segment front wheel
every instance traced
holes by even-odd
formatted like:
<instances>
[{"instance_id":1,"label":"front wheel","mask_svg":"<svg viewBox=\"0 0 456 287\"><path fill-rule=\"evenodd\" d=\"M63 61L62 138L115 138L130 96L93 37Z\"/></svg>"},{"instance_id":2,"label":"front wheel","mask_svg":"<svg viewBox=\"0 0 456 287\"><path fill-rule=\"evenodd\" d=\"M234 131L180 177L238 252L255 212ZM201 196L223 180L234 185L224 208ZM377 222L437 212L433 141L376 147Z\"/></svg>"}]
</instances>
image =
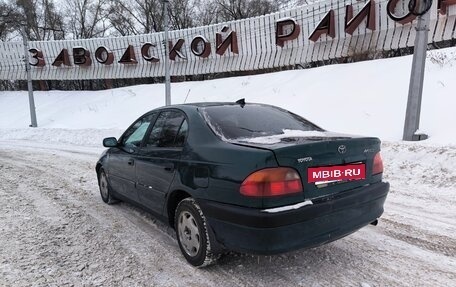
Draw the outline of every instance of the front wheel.
<instances>
[{"instance_id":1,"label":"front wheel","mask_svg":"<svg viewBox=\"0 0 456 287\"><path fill-rule=\"evenodd\" d=\"M212 248L212 244L205 216L203 214L199 206L193 198L186 198L179 203L176 209L175 218L175 228L179 246L183 255L190 264L197 267L202 267L210 265L216 262L220 255L214 252Z\"/></svg>"},{"instance_id":2,"label":"front wheel","mask_svg":"<svg viewBox=\"0 0 456 287\"><path fill-rule=\"evenodd\" d=\"M112 194L108 181L106 174L102 168L99 173L98 179L99 183L100 194L103 201L108 204L112 204L118 202L112 195Z\"/></svg>"}]
</instances>

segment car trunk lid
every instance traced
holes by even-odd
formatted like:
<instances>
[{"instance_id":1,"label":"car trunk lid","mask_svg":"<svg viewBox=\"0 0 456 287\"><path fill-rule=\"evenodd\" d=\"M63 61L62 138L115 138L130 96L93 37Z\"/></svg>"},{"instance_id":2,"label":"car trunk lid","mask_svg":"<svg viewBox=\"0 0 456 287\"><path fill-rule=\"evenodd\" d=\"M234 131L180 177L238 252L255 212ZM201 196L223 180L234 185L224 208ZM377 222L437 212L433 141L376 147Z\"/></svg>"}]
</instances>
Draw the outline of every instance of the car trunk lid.
<instances>
[{"instance_id":1,"label":"car trunk lid","mask_svg":"<svg viewBox=\"0 0 456 287\"><path fill-rule=\"evenodd\" d=\"M239 140L235 143L256 148L267 149L273 151L276 157L279 166L287 167L291 167L297 170L300 175L304 189L301 199L295 198L290 201L314 199L338 193L368 184L373 181L372 172L373 158L380 150L380 140L376 138L345 135L327 132L312 132L309 136L289 137L285 136L281 137L274 136L274 139L264 137ZM334 175L326 171L335 170L335 175L340 175L339 173L349 169L348 175L337 176L337 181L327 175ZM273 206L278 202L284 205L284 200L276 201L273 199L265 199L265 206Z\"/></svg>"}]
</instances>

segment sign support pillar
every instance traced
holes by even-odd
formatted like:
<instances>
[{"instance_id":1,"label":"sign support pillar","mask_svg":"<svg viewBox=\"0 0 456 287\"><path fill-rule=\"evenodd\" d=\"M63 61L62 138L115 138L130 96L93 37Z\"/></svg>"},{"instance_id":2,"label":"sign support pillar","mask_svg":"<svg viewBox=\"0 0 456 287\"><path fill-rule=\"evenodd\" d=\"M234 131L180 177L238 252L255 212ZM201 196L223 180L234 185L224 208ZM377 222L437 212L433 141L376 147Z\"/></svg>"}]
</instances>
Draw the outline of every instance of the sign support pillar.
<instances>
[{"instance_id":1,"label":"sign support pillar","mask_svg":"<svg viewBox=\"0 0 456 287\"><path fill-rule=\"evenodd\" d=\"M22 28L23 43L24 49L24 58L25 66L27 77L27 83L28 89L29 103L31 119L31 123L30 127L37 127L36 109L35 104L34 98L33 89L29 59L29 53L28 40L26 36L25 28Z\"/></svg>"},{"instance_id":2,"label":"sign support pillar","mask_svg":"<svg viewBox=\"0 0 456 287\"><path fill-rule=\"evenodd\" d=\"M165 104L166 106L171 105L171 87L170 72L170 68L169 63L170 65L169 52L170 54L169 47L169 22L168 7L169 1L167 0L163 0L164 12L164 29L165 61Z\"/></svg>"},{"instance_id":3,"label":"sign support pillar","mask_svg":"<svg viewBox=\"0 0 456 287\"><path fill-rule=\"evenodd\" d=\"M430 14L428 10L424 15L417 16L416 37L414 45L414 50L408 97L406 114L403 135L403 141L417 141L427 139L427 135L421 134L416 134L416 132L419 128L420 116L425 70L426 55L430 18Z\"/></svg>"}]
</instances>

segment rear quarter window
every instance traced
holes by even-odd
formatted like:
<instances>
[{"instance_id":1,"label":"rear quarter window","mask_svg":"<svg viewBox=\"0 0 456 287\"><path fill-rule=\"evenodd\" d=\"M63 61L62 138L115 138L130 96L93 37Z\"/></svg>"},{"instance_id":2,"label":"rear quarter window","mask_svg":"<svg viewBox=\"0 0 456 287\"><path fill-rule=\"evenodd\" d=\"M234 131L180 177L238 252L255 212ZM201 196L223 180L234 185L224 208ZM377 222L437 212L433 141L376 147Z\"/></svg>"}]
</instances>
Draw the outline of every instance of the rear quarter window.
<instances>
[{"instance_id":1,"label":"rear quarter window","mask_svg":"<svg viewBox=\"0 0 456 287\"><path fill-rule=\"evenodd\" d=\"M151 130L150 134L146 142L146 147L179 147L183 146L187 132L188 127L186 122L185 117L181 112L175 111L165 111L160 114L155 124Z\"/></svg>"}]
</instances>

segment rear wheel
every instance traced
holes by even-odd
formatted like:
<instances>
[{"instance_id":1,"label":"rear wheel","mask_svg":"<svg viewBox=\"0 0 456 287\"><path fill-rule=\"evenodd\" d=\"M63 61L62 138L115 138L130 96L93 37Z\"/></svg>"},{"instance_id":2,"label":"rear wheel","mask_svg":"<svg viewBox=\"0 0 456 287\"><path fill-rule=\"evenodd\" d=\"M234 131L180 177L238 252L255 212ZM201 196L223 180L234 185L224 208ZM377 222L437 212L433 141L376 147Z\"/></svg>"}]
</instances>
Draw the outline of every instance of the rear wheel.
<instances>
[{"instance_id":1,"label":"rear wheel","mask_svg":"<svg viewBox=\"0 0 456 287\"><path fill-rule=\"evenodd\" d=\"M214 244L209 232L206 220L199 206L193 198L186 198L179 203L176 209L175 218L175 228L179 246L183 255L190 264L197 267L202 267L210 265L216 262L220 255L214 252L213 246Z\"/></svg>"},{"instance_id":2,"label":"rear wheel","mask_svg":"<svg viewBox=\"0 0 456 287\"><path fill-rule=\"evenodd\" d=\"M112 194L108 181L106 174L102 168L99 173L98 179L99 183L100 194L103 201L108 204L113 204L119 201L113 197Z\"/></svg>"}]
</instances>

